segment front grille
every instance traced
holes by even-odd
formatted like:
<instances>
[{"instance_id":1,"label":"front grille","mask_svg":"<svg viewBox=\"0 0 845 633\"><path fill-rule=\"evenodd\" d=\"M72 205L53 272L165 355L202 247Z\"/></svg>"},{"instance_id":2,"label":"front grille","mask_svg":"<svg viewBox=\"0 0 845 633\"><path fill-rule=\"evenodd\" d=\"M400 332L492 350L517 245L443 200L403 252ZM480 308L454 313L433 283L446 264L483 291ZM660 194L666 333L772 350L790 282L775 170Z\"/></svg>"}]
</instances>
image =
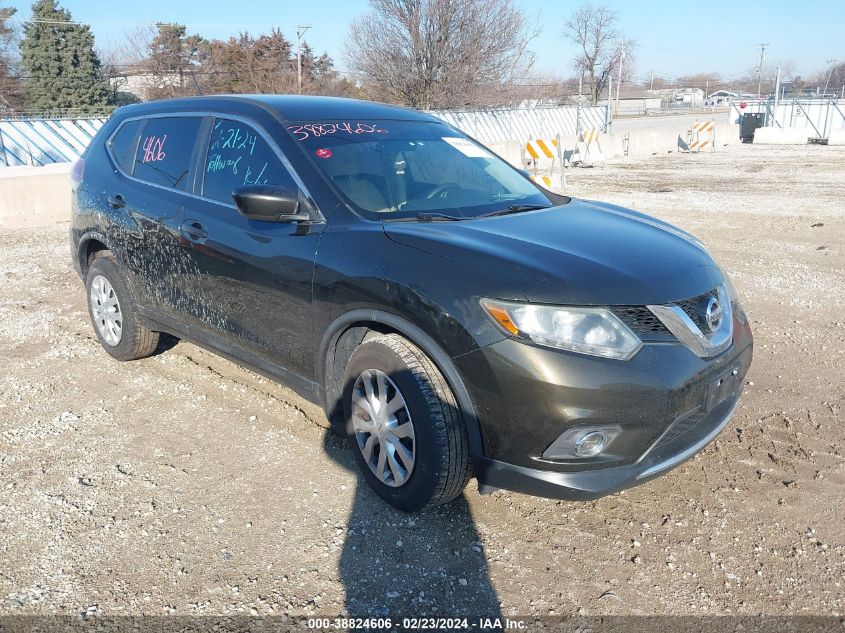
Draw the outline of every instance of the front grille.
<instances>
[{"instance_id":1,"label":"front grille","mask_svg":"<svg viewBox=\"0 0 845 633\"><path fill-rule=\"evenodd\" d=\"M690 318L702 332L708 332L709 328L704 318L703 310L710 298L718 298L717 289L713 290L693 298L677 302L677 304Z\"/></svg>"},{"instance_id":2,"label":"front grille","mask_svg":"<svg viewBox=\"0 0 845 633\"><path fill-rule=\"evenodd\" d=\"M646 306L612 306L608 308L642 340L648 342L658 342L677 341L676 337L665 326ZM676 303L690 318L702 332L708 332L709 328L706 323L702 307L706 306L707 302L711 297L718 298L717 288L708 292Z\"/></svg>"},{"instance_id":3,"label":"front grille","mask_svg":"<svg viewBox=\"0 0 845 633\"><path fill-rule=\"evenodd\" d=\"M645 306L611 306L610 310L638 336L642 341L671 341L676 339L657 317Z\"/></svg>"}]
</instances>

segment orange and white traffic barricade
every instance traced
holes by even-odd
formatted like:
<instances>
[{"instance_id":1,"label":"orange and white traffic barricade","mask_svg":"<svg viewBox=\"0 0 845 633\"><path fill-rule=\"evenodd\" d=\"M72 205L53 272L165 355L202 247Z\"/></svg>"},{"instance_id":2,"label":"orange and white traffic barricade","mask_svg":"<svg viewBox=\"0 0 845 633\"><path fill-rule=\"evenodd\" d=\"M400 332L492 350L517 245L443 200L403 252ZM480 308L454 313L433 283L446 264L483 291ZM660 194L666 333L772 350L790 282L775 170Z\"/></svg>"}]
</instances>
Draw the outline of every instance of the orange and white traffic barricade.
<instances>
[{"instance_id":1,"label":"orange and white traffic barricade","mask_svg":"<svg viewBox=\"0 0 845 633\"><path fill-rule=\"evenodd\" d=\"M534 181L539 183L548 188L552 188L552 180L551 176L547 175L536 175L531 177Z\"/></svg>"},{"instance_id":2,"label":"orange and white traffic barricade","mask_svg":"<svg viewBox=\"0 0 845 633\"><path fill-rule=\"evenodd\" d=\"M546 141L547 140L541 139L528 140L525 147L527 153L534 161L538 161L543 156L554 161L557 156L558 145L559 143L557 138Z\"/></svg>"},{"instance_id":3,"label":"orange and white traffic barricade","mask_svg":"<svg viewBox=\"0 0 845 633\"><path fill-rule=\"evenodd\" d=\"M572 165L582 165L593 164L604 160L600 145L600 131L594 128L592 129L584 130L578 135L575 148L569 153L569 160Z\"/></svg>"},{"instance_id":4,"label":"orange and white traffic barricade","mask_svg":"<svg viewBox=\"0 0 845 633\"><path fill-rule=\"evenodd\" d=\"M716 134L714 121L707 121L703 122L694 122L687 132L687 151L692 152L700 152L710 145L711 151L715 151L715 142Z\"/></svg>"},{"instance_id":5,"label":"orange and white traffic barricade","mask_svg":"<svg viewBox=\"0 0 845 633\"><path fill-rule=\"evenodd\" d=\"M552 175L557 166L560 170L560 188L565 187L565 177L561 152L559 135L551 139L530 139L523 147L523 165L530 170L532 179L548 188L552 187ZM548 170L548 175L537 172Z\"/></svg>"}]
</instances>

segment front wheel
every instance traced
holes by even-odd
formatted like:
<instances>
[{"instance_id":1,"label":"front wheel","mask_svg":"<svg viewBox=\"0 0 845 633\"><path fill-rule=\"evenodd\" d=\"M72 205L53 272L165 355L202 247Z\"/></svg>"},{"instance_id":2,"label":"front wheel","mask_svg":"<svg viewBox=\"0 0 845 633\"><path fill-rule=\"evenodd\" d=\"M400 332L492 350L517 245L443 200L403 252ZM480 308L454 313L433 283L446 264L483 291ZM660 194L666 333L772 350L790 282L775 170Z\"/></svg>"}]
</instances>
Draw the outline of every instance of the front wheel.
<instances>
[{"instance_id":1,"label":"front wheel","mask_svg":"<svg viewBox=\"0 0 845 633\"><path fill-rule=\"evenodd\" d=\"M347 365L344 383L344 410L358 466L369 484L380 497L400 510L412 512L451 501L461 493L472 473L466 427L448 383L432 361L414 344L397 334L387 334L367 340L355 350Z\"/></svg>"}]
</instances>

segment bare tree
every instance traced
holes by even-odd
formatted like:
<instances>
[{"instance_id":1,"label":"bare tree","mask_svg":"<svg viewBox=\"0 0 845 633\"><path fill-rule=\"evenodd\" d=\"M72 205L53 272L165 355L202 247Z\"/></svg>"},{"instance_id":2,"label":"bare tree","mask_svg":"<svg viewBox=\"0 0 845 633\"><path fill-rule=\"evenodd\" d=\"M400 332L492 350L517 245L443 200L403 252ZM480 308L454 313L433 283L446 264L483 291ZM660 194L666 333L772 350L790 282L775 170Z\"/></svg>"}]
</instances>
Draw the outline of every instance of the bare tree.
<instances>
[{"instance_id":1,"label":"bare tree","mask_svg":"<svg viewBox=\"0 0 845 633\"><path fill-rule=\"evenodd\" d=\"M704 91L705 97L715 91L724 87L725 83L718 72L700 72L679 76L674 81L675 87L683 89L686 88L698 88Z\"/></svg>"},{"instance_id":2,"label":"bare tree","mask_svg":"<svg viewBox=\"0 0 845 633\"><path fill-rule=\"evenodd\" d=\"M226 41L211 40L209 58L202 69L207 75L205 80L213 92L236 93L278 93L296 91L295 67L291 61L292 55L291 44L279 29L273 29L270 34L254 37L247 33L243 33Z\"/></svg>"},{"instance_id":3,"label":"bare tree","mask_svg":"<svg viewBox=\"0 0 845 633\"><path fill-rule=\"evenodd\" d=\"M143 99L183 95L222 93L292 93L297 91L296 55L289 41L279 29L273 28L269 33L256 36L244 32L227 40L208 40L198 35L188 36L182 26L161 24L154 27L140 27L123 37L119 45L105 50L105 64L115 95L115 103L130 102L133 93ZM316 55L306 41L302 43L303 91L307 93L346 96L359 95L356 87L338 74L328 54Z\"/></svg>"},{"instance_id":4,"label":"bare tree","mask_svg":"<svg viewBox=\"0 0 845 633\"><path fill-rule=\"evenodd\" d=\"M202 67L201 77L208 92L243 93L294 93L298 91L296 55L291 44L280 30L272 29L270 33L253 37L247 33L243 33L226 41L212 40L209 47L209 54ZM332 59L325 53L318 57L306 41L302 43L303 93L350 96L355 92L352 84L340 78L333 65Z\"/></svg>"},{"instance_id":5,"label":"bare tree","mask_svg":"<svg viewBox=\"0 0 845 633\"><path fill-rule=\"evenodd\" d=\"M126 57L124 52L125 38L121 38L121 44L109 43L97 50L101 63L101 75L109 82L110 94L109 100L111 104L119 106L139 101L138 97L127 91L129 87L129 77L133 73L130 65L125 61Z\"/></svg>"},{"instance_id":6,"label":"bare tree","mask_svg":"<svg viewBox=\"0 0 845 633\"><path fill-rule=\"evenodd\" d=\"M346 56L349 65L378 97L421 108L436 108L473 105L486 105L500 100L502 91L526 75L533 64L534 58L527 45L537 34L537 28L528 26L523 13L508 0L369 0L371 12L356 18L350 28L346 44Z\"/></svg>"},{"instance_id":7,"label":"bare tree","mask_svg":"<svg viewBox=\"0 0 845 633\"><path fill-rule=\"evenodd\" d=\"M832 62L827 70L823 82L820 77L819 83L826 88L828 93L845 94L845 62L836 63Z\"/></svg>"},{"instance_id":8,"label":"bare tree","mask_svg":"<svg viewBox=\"0 0 845 633\"><path fill-rule=\"evenodd\" d=\"M573 63L577 74L585 79L593 105L597 103L600 96L607 86L611 76L615 78L623 59L624 50L623 81L631 74L634 42L623 37L618 28L618 19L616 13L607 7L593 5L587 2L577 8L569 17L564 28L564 36L577 45L579 51Z\"/></svg>"}]
</instances>

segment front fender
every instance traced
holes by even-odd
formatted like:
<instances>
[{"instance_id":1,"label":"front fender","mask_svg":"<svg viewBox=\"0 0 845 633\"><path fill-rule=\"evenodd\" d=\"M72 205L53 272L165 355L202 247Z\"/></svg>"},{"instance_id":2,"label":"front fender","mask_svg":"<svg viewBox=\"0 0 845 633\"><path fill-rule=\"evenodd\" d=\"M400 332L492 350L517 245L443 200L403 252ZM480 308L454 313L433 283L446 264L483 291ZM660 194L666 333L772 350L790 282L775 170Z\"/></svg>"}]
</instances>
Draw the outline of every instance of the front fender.
<instances>
[{"instance_id":1,"label":"front fender","mask_svg":"<svg viewBox=\"0 0 845 633\"><path fill-rule=\"evenodd\" d=\"M475 457L483 457L483 442L480 425L476 413L476 409L462 378L455 365L439 343L414 324L397 315L377 309L356 309L348 312L335 319L326 331L320 342L317 355L318 362L317 373L322 387L323 405L330 420L335 420L340 408L341 388L330 369L330 364L339 340L344 333L359 324L374 327L383 326L399 333L419 347L435 364L447 380L455 396L467 427L471 453Z\"/></svg>"},{"instance_id":2,"label":"front fender","mask_svg":"<svg viewBox=\"0 0 845 633\"><path fill-rule=\"evenodd\" d=\"M388 330L400 333L422 349L435 363L449 382L465 415L473 455L480 455L482 451L481 435L472 400L452 359L502 340L504 336L482 309L479 302L485 296L501 296L505 290L498 288L495 280L485 273L464 267L454 261L389 240L378 223L357 223L331 227L323 234L314 269L313 300L314 331L319 338L314 341L314 379L323 386L323 403L329 418L335 420L340 395L334 368L342 359L335 361L334 352L342 334L351 328L360 326L362 337L367 328ZM356 345L358 340L342 344Z\"/></svg>"}]
</instances>

